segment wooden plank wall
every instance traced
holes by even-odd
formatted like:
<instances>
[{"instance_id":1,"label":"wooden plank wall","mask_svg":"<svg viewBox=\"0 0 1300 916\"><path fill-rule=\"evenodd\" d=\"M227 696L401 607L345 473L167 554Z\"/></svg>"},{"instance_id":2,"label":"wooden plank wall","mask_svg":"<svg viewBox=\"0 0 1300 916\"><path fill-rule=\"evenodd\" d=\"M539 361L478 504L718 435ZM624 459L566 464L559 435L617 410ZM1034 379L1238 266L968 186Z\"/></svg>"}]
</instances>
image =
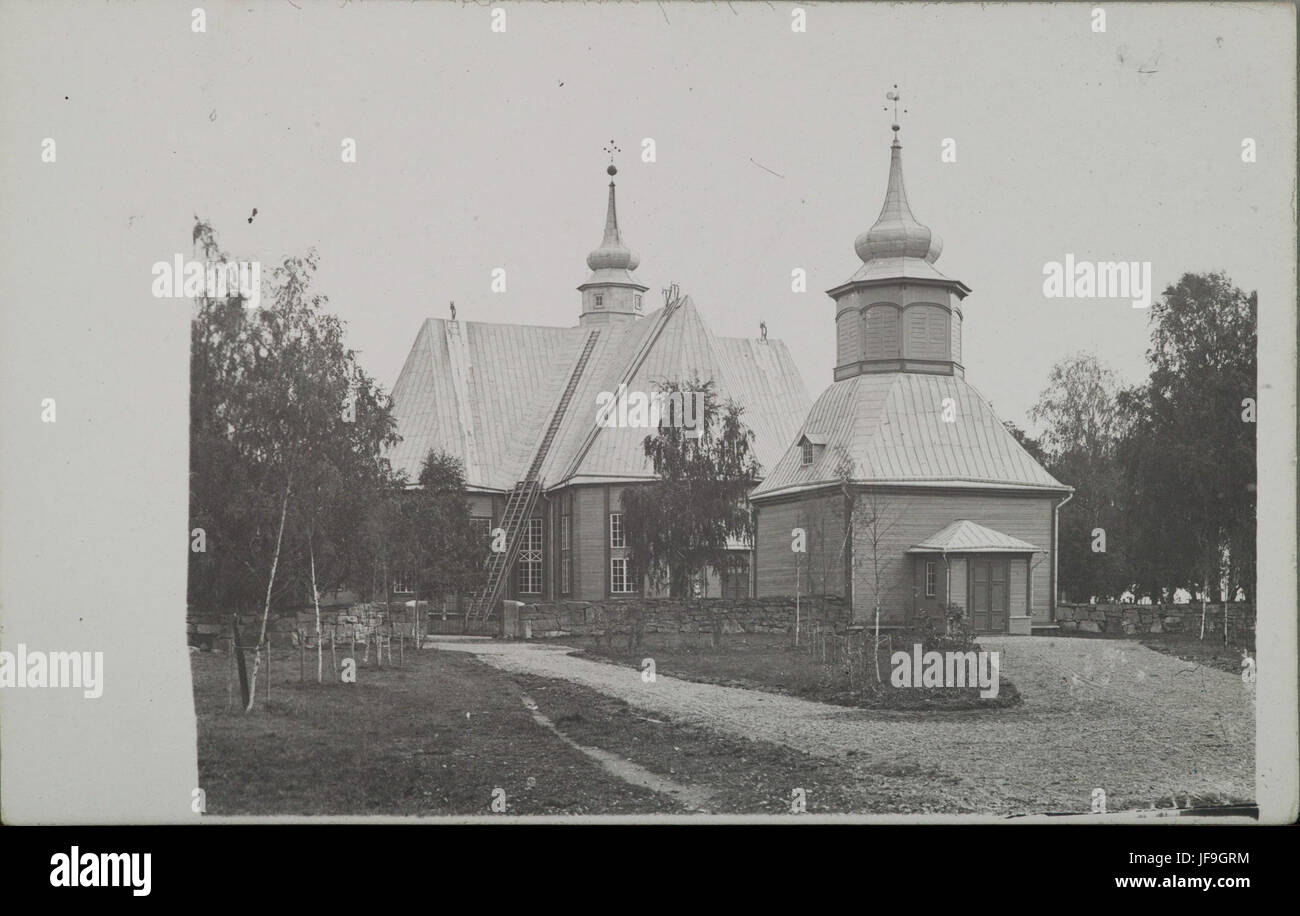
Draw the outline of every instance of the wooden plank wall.
<instances>
[{"instance_id":1,"label":"wooden plank wall","mask_svg":"<svg viewBox=\"0 0 1300 916\"><path fill-rule=\"evenodd\" d=\"M967 519L1051 551L1052 499L1042 495L988 494L933 490L892 493L882 490L879 502L883 530L879 550L883 573L881 603L890 610L890 622L899 622L913 602L913 577L906 550L958 519ZM794 593L794 566L790 546L790 531L800 519L809 519L821 511L834 518L825 508L826 495L762 505L759 510L757 577L759 597ZM853 599L855 614L864 619L873 605L874 582L870 543L860 529L856 533ZM1036 616L1046 616L1050 603L1050 553L1042 552L1032 557L1032 594L1030 604ZM954 594L965 595L965 569L960 571L961 582L952 585ZM1024 614L1024 590L1017 613Z\"/></svg>"}]
</instances>

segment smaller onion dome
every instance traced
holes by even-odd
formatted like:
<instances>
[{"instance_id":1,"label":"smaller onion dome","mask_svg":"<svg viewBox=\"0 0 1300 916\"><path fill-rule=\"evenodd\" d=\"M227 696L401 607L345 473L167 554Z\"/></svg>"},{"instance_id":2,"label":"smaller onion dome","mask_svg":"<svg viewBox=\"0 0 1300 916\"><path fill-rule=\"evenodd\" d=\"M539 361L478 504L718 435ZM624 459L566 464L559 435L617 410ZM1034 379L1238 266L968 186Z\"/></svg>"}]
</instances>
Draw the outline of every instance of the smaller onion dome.
<instances>
[{"instance_id":1,"label":"smaller onion dome","mask_svg":"<svg viewBox=\"0 0 1300 916\"><path fill-rule=\"evenodd\" d=\"M608 269L635 270L639 264L639 257L623 244L617 220L614 177L617 173L617 168L612 164L606 169L610 177L608 203L604 235L601 245L590 253L585 261L592 272Z\"/></svg>"}]
</instances>

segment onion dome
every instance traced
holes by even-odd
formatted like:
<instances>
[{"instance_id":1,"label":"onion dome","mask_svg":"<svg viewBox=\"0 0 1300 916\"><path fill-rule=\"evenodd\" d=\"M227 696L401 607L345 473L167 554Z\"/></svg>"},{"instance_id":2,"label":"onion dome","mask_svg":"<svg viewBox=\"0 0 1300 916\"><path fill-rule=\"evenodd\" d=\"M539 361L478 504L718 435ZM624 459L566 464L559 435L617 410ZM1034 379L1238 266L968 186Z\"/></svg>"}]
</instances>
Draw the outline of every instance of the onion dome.
<instances>
[{"instance_id":1,"label":"onion dome","mask_svg":"<svg viewBox=\"0 0 1300 916\"><path fill-rule=\"evenodd\" d=\"M607 213L603 239L601 245L588 255L586 262L591 271L614 270L633 271L639 264L639 257L623 244L617 220L614 177L617 173L617 168L612 164L606 169L610 177Z\"/></svg>"},{"instance_id":2,"label":"onion dome","mask_svg":"<svg viewBox=\"0 0 1300 916\"><path fill-rule=\"evenodd\" d=\"M918 222L910 208L904 184L901 161L901 148L896 135L891 147L891 160L887 192L879 217L873 226L855 240L855 251L863 262L894 258L912 258L934 263L942 252L942 241L931 229Z\"/></svg>"}]
</instances>

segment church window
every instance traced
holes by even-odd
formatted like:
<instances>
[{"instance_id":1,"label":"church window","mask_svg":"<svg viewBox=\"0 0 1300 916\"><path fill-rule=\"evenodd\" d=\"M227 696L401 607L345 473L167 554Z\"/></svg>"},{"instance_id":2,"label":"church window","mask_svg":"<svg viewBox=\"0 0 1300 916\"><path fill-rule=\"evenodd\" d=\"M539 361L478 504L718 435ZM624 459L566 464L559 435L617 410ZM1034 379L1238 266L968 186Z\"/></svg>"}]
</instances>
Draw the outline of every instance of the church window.
<instances>
[{"instance_id":1,"label":"church window","mask_svg":"<svg viewBox=\"0 0 1300 916\"><path fill-rule=\"evenodd\" d=\"M561 594L569 594L571 590L571 538L570 517L567 513L561 516L560 538L561 572Z\"/></svg>"},{"instance_id":2,"label":"church window","mask_svg":"<svg viewBox=\"0 0 1300 916\"><path fill-rule=\"evenodd\" d=\"M594 308L599 309L603 308L603 294L594 294Z\"/></svg>"},{"instance_id":3,"label":"church window","mask_svg":"<svg viewBox=\"0 0 1300 916\"><path fill-rule=\"evenodd\" d=\"M642 295L636 294L634 298L634 307L636 311L642 311L643 307Z\"/></svg>"},{"instance_id":4,"label":"church window","mask_svg":"<svg viewBox=\"0 0 1300 916\"><path fill-rule=\"evenodd\" d=\"M518 570L518 589L521 594L541 594L542 587L543 520L539 518L529 518L519 555Z\"/></svg>"},{"instance_id":5,"label":"church window","mask_svg":"<svg viewBox=\"0 0 1300 916\"><path fill-rule=\"evenodd\" d=\"M621 513L610 513L610 547L617 549L625 548L626 545L623 524L623 517Z\"/></svg>"},{"instance_id":6,"label":"church window","mask_svg":"<svg viewBox=\"0 0 1300 916\"><path fill-rule=\"evenodd\" d=\"M611 559L610 592L616 594L626 594L632 591L627 557L616 557Z\"/></svg>"},{"instance_id":7,"label":"church window","mask_svg":"<svg viewBox=\"0 0 1300 916\"><path fill-rule=\"evenodd\" d=\"M729 557L723 572L721 587L723 598L749 598L749 563L747 557L734 555Z\"/></svg>"},{"instance_id":8,"label":"church window","mask_svg":"<svg viewBox=\"0 0 1300 916\"><path fill-rule=\"evenodd\" d=\"M937 565L935 561L926 561L926 598L932 598L936 596L936 579Z\"/></svg>"}]
</instances>

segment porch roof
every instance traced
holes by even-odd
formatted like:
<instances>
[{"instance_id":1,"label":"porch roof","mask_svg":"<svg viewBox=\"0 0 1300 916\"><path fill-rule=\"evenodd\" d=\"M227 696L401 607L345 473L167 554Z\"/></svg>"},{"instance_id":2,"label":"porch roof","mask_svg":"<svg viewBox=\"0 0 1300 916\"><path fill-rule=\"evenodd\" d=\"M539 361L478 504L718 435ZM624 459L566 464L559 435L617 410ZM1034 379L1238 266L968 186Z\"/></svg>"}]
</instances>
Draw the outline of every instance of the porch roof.
<instances>
[{"instance_id":1,"label":"porch roof","mask_svg":"<svg viewBox=\"0 0 1300 916\"><path fill-rule=\"evenodd\" d=\"M1033 553L1046 551L1027 542L968 520L957 520L910 548L906 553Z\"/></svg>"}]
</instances>

